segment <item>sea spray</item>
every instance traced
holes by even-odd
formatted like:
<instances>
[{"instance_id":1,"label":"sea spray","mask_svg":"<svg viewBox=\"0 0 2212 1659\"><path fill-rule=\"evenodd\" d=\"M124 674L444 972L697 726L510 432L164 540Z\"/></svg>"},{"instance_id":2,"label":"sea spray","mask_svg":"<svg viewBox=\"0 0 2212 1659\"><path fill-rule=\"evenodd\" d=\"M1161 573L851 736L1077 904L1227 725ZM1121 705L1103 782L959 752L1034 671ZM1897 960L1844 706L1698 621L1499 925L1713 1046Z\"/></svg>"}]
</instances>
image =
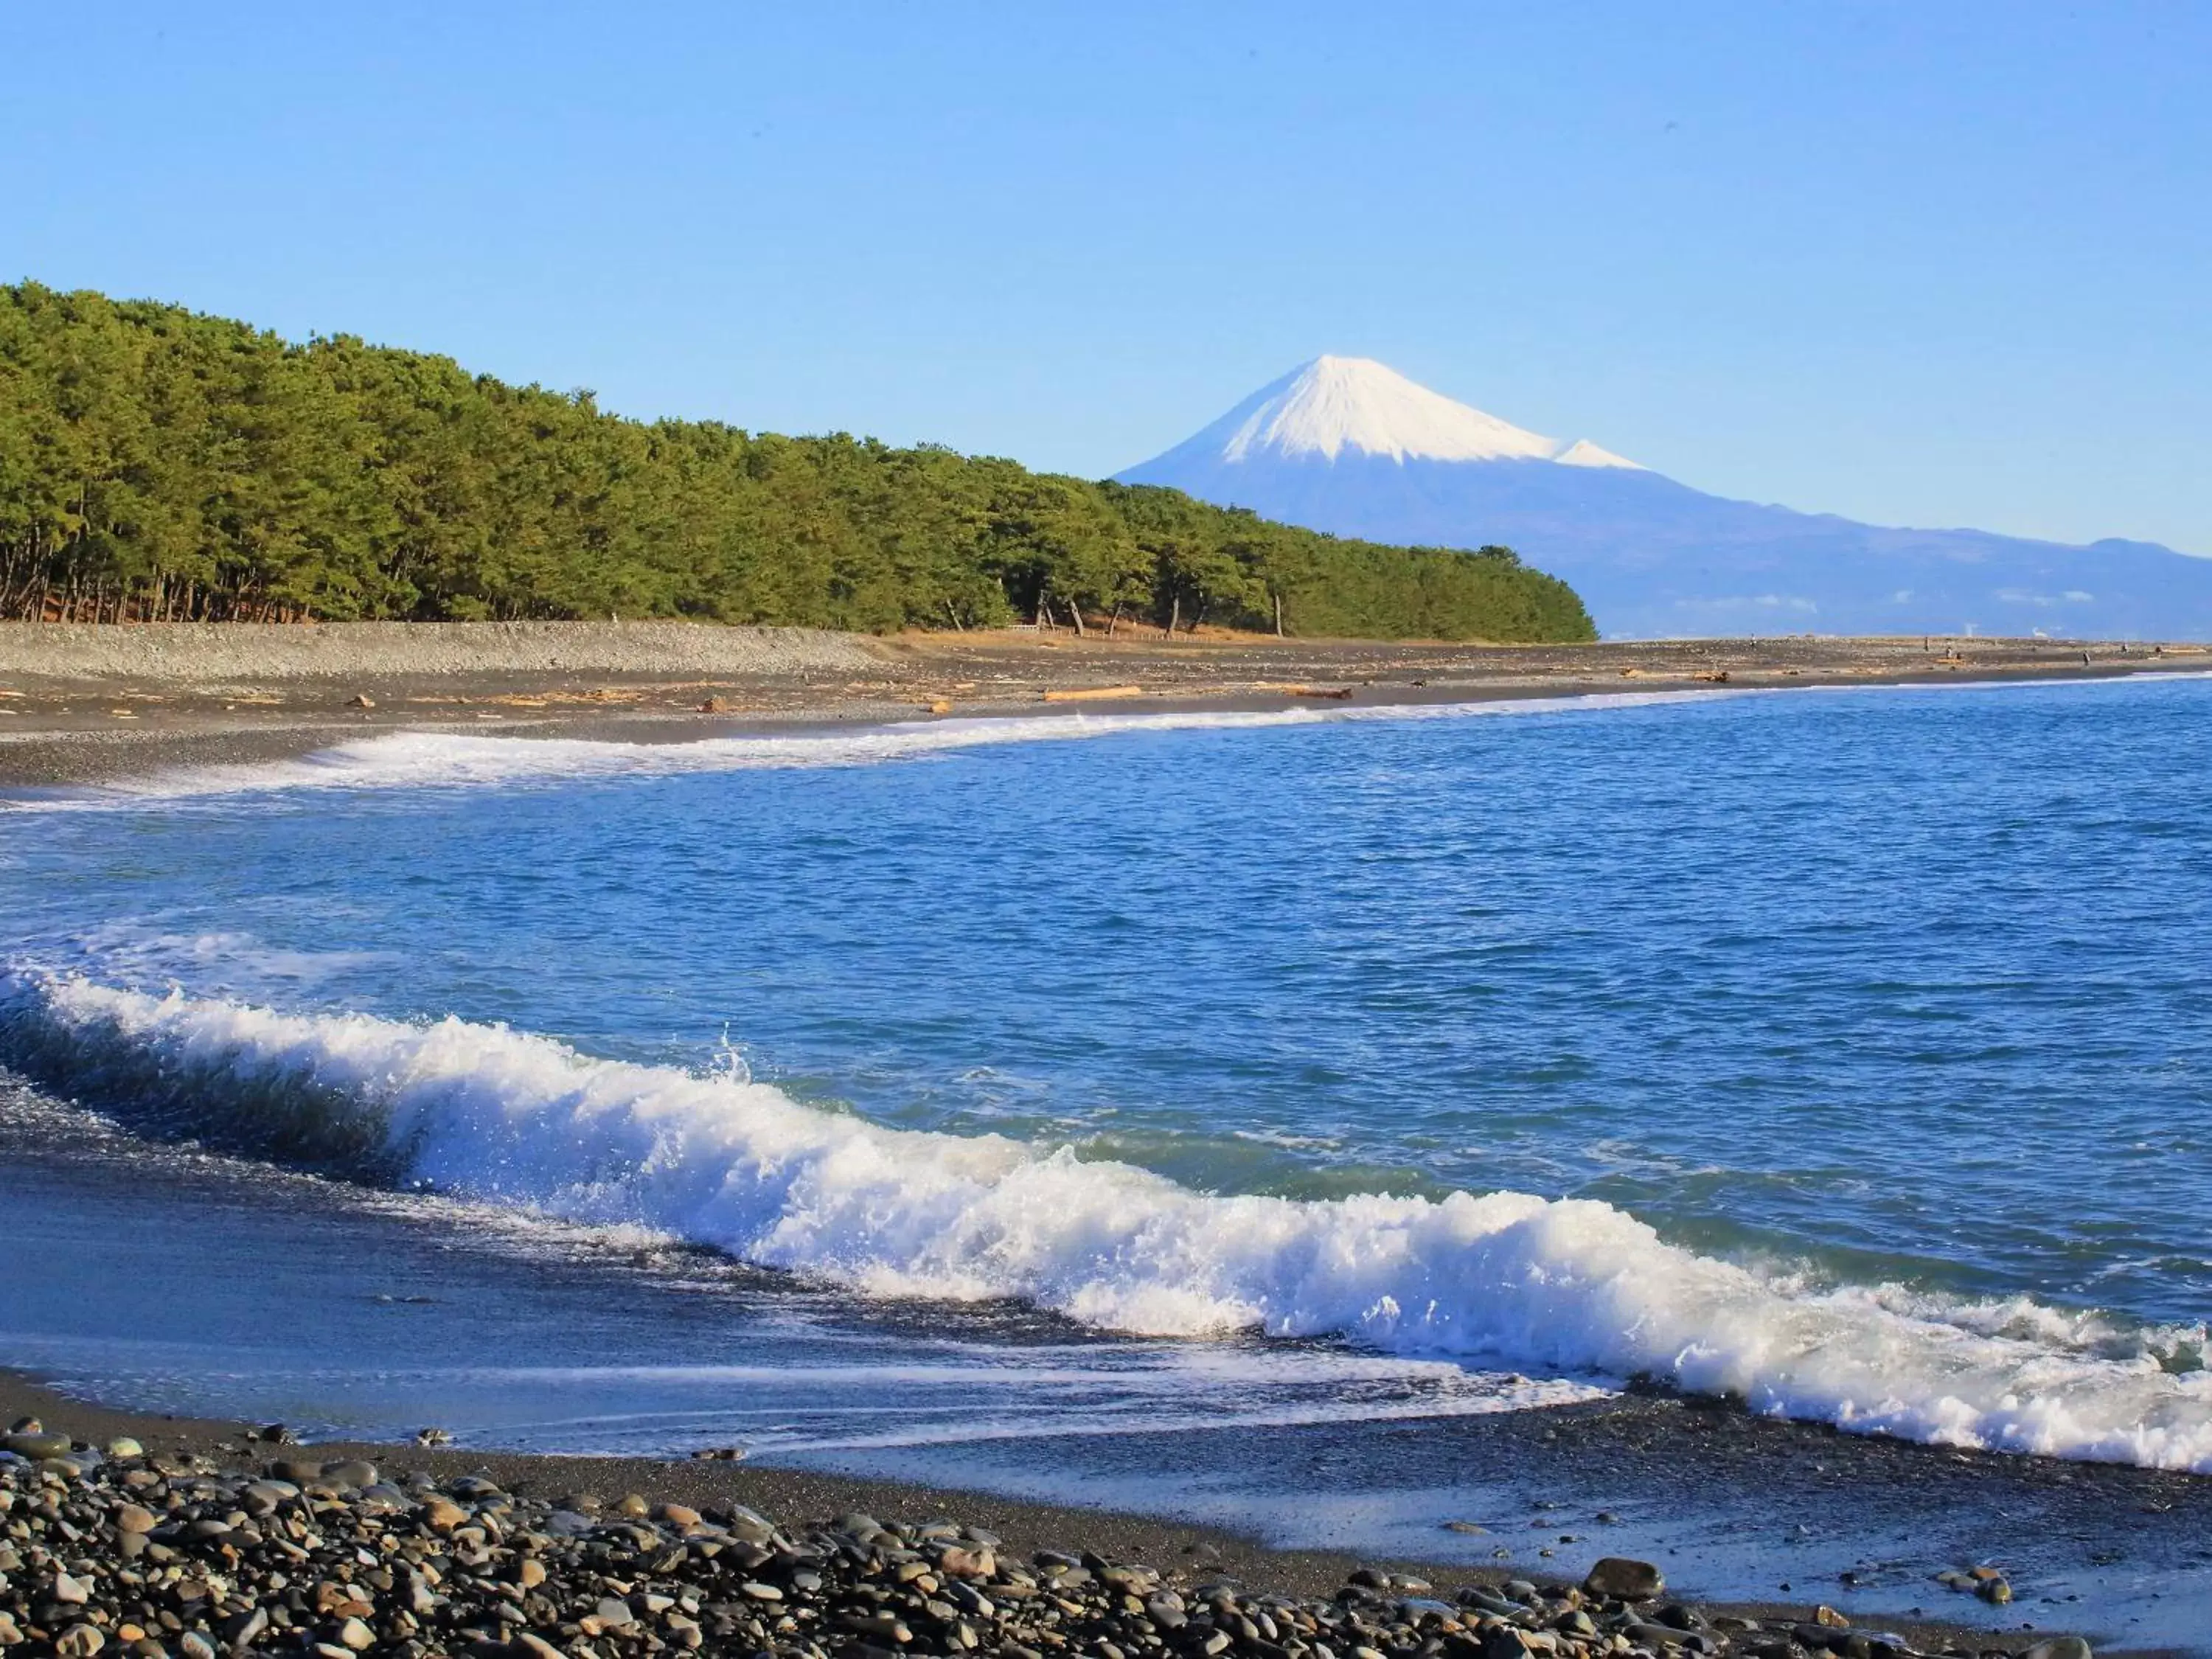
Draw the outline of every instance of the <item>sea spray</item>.
<instances>
[{"instance_id":1,"label":"sea spray","mask_svg":"<svg viewBox=\"0 0 2212 1659\"><path fill-rule=\"evenodd\" d=\"M0 994L0 1058L90 1105L129 1121L534 1210L576 1222L645 1226L770 1266L887 1297L1016 1298L1106 1329L1165 1336L1251 1328L1281 1336L1335 1334L1392 1354L1451 1356L1539 1372L1639 1376L1743 1400L1752 1409L1928 1441L2196 1470L2212 1470L2212 1376L2166 1373L2145 1341L2126 1353L2094 1316L1953 1301L1889 1287L1819 1287L1670 1246L1636 1217L1600 1202L1497 1192L1431 1200L1370 1194L1324 1201L1202 1194L1148 1171L1006 1139L896 1130L801 1104L763 1083L594 1059L553 1040L457 1019L407 1024L362 1014L308 1015L24 973Z\"/></svg>"}]
</instances>

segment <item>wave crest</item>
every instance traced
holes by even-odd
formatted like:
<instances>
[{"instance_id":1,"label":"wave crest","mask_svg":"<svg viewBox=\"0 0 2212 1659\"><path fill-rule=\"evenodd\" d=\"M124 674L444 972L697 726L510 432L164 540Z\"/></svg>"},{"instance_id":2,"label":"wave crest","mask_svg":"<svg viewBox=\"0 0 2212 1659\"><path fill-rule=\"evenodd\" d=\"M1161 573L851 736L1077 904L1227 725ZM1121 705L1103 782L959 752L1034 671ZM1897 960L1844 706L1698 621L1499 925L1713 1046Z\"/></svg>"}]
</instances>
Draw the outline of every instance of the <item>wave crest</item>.
<instances>
[{"instance_id":1,"label":"wave crest","mask_svg":"<svg viewBox=\"0 0 2212 1659\"><path fill-rule=\"evenodd\" d=\"M1638 1218L1604 1203L1503 1192L1428 1199L1370 1194L1321 1201L1200 1194L1146 1170L1004 1139L896 1130L803 1105L763 1083L590 1058L554 1040L453 1018L410 1024L361 1014L295 1015L225 1000L151 996L81 980L20 975L0 984L0 1060L124 1121L395 1182L416 1182L589 1224L641 1225L876 1296L1018 1299L1106 1329L1164 1337L1249 1328L1283 1336L1336 1335L1392 1353L1478 1359L1529 1371L1657 1378L1692 1391L1739 1397L1755 1411L1946 1443L2212 1472L2212 1374L2170 1374L2146 1336L2118 1353L2111 1326L2093 1314L1946 1300L1885 1286L1818 1290L1670 1245Z\"/></svg>"}]
</instances>

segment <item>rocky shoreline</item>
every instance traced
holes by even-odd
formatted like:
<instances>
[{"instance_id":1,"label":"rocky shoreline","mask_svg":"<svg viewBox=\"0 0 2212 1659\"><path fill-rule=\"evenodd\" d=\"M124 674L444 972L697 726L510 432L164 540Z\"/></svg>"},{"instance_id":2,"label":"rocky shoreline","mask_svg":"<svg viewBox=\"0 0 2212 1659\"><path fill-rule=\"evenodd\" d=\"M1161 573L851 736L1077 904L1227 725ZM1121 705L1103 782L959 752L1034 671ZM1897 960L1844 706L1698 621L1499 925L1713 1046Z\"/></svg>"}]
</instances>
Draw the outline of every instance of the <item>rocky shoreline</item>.
<instances>
[{"instance_id":1,"label":"rocky shoreline","mask_svg":"<svg viewBox=\"0 0 2212 1659\"><path fill-rule=\"evenodd\" d=\"M355 676L417 677L456 674L623 673L631 672L759 675L850 672L866 669L872 662L861 637L814 629L710 626L668 620L629 623L359 623L301 625L241 623L0 623L0 671L58 680L158 680L181 686L245 681L276 683Z\"/></svg>"},{"instance_id":2,"label":"rocky shoreline","mask_svg":"<svg viewBox=\"0 0 2212 1659\"><path fill-rule=\"evenodd\" d=\"M877 637L674 623L0 625L0 787L82 785L158 769L273 761L396 730L668 743L813 725L1016 715L1279 710L1655 692L2100 678L2146 672L2212 672L2212 646L1966 638L1698 640L1540 647L1125 634L1115 638L1027 630Z\"/></svg>"},{"instance_id":3,"label":"rocky shoreline","mask_svg":"<svg viewBox=\"0 0 2212 1659\"><path fill-rule=\"evenodd\" d=\"M0 1443L0 1645L83 1659L111 1650L155 1659L263 1653L608 1659L671 1651L803 1656L998 1655L1037 1659L1056 1653L1182 1659L1594 1659L1600 1655L1744 1655L1748 1659L1903 1659L1912 1653L2089 1659L2089 1644L2070 1635L2008 1644L1976 1633L1863 1631L1826 1606L1793 1618L1752 1617L1671 1600L1657 1566L1623 1557L1599 1560L1580 1583L1461 1579L1458 1583L1363 1565L1328 1595L1277 1594L1230 1576L1204 1543L1162 1565L1113 1559L1076 1546L1020 1552L989 1529L944 1515L773 1517L732 1498L691 1504L634 1492L535 1492L485 1474L387 1471L360 1455L328 1460L283 1445L234 1443L228 1457L115 1437L99 1448L25 1418Z\"/></svg>"},{"instance_id":4,"label":"rocky shoreline","mask_svg":"<svg viewBox=\"0 0 2212 1659\"><path fill-rule=\"evenodd\" d=\"M1819 1607L1685 1607L1607 1583L1280 1553L1167 1522L1033 1506L1013 1525L999 1500L766 1470L331 1446L317 1456L247 1442L233 1425L116 1425L65 1401L33 1403L71 1437L0 1457L0 1603L26 1651L185 1653L244 1651L567 1653L590 1659L684 1647L714 1652L1088 1653L1421 1659L1645 1653L2021 1655L2077 1659L2088 1650L2043 1631L1990 1632L1881 1616L1824 1623ZM975 638L866 643L868 667L793 669L714 682L590 679L565 671L350 683L301 675L268 690L170 680L0 678L16 741L0 750L0 783L73 781L161 766L273 757L404 726L672 742L785 722L1037 713L1054 689L1127 689L1109 708L1287 707L1309 696L1358 704L1601 692L2105 676L2147 670L2204 672L2212 658L2057 651L2046 642L1739 641L1549 651L1254 642L1133 645ZM1665 1402L1561 1418L1536 1462L1524 1429L1461 1425L1470 1457L1559 1498L1571 1464L1593 1486L1642 1481L1670 1516L1674 1483L1728 1489L1731 1534L1748 1540L1752 1518L1894 1509L1916 1529L1934 1507L1974 1518L1974 1531L2053 1555L2160 1538L2160 1553L2122 1573L2171 1586L2199 1503L2173 1495L2185 1479L2130 1470L2059 1468L1853 1441ZM1935 1564L1956 1564L1928 1602L1990 1616L2011 1587L1984 1556L1946 1545ZM1776 1548L1776 1527L1744 1543L1785 1595L1849 1595ZM946 1550L992 1556L980 1577L946 1567ZM1434 1434L1407 1455L1442 1485ZM1154 1567L1117 1584L1091 1562ZM416 1611L413 1577L426 1565L431 1611ZM981 1623L954 1589L963 1584L993 1608ZM1916 1535L1912 1582L1930 1577Z\"/></svg>"}]
</instances>

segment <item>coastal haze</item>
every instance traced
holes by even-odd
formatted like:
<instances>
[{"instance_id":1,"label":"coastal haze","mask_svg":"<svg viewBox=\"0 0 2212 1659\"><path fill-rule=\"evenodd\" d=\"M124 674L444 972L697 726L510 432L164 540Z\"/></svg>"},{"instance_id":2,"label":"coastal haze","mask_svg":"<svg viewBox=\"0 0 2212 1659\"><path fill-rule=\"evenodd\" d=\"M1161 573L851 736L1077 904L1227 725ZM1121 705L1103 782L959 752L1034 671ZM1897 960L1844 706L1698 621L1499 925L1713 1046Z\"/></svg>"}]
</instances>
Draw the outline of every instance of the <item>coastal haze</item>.
<instances>
[{"instance_id":1,"label":"coastal haze","mask_svg":"<svg viewBox=\"0 0 2212 1659\"><path fill-rule=\"evenodd\" d=\"M2136 640L2212 638L2212 561L2117 538L2076 547L1967 529L1895 528L1708 495L1580 438L1567 442L1542 436L1426 389L1373 360L1322 356L1260 390L1186 441L1117 476L1334 533L1397 543L1470 548L1500 542L1576 587L1607 637L1753 636L1813 632L1834 635L1971 634Z\"/></svg>"}]
</instances>

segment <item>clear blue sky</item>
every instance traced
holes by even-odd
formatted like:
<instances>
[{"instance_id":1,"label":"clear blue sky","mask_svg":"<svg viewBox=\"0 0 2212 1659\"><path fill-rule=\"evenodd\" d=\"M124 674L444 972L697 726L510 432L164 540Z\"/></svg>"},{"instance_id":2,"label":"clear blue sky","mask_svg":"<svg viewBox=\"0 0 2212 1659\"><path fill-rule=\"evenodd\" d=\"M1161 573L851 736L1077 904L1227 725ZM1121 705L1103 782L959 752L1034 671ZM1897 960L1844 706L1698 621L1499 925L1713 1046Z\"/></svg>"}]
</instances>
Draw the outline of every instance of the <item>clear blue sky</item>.
<instances>
[{"instance_id":1,"label":"clear blue sky","mask_svg":"<svg viewBox=\"0 0 2212 1659\"><path fill-rule=\"evenodd\" d=\"M928 439L1096 477L1165 448L1261 383L1322 350L1368 356L1526 427L1594 440L1704 489L1887 522L1964 524L2075 539L2119 533L2212 550L2212 4L2162 3L1295 5L141 4L38 8L17 0L0 24L17 101L0 155L0 275L177 301L298 334L341 331L453 354L473 368L599 393L621 412L718 416L751 428Z\"/></svg>"}]
</instances>

